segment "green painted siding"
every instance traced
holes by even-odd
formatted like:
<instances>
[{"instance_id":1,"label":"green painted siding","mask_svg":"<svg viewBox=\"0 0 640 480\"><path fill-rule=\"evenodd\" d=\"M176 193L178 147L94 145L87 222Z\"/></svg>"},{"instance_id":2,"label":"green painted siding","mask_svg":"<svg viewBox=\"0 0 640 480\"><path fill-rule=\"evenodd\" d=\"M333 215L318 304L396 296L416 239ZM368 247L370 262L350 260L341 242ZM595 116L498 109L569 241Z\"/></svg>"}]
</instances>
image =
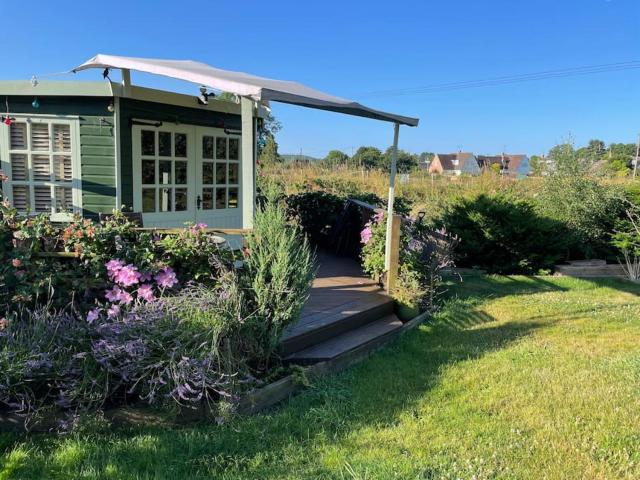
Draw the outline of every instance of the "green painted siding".
<instances>
[{"instance_id":1,"label":"green painted siding","mask_svg":"<svg viewBox=\"0 0 640 480\"><path fill-rule=\"evenodd\" d=\"M18 114L40 114L65 116L70 115L79 117L82 192L83 209L86 216L95 217L100 212L109 212L115 207L116 187L115 179L116 175L114 114L108 111L108 106L113 100L108 97L38 97L40 108L34 109L31 104L34 97L8 97L10 112Z\"/></svg>"},{"instance_id":2,"label":"green painted siding","mask_svg":"<svg viewBox=\"0 0 640 480\"><path fill-rule=\"evenodd\" d=\"M120 124L121 183L122 187L121 194L121 201L130 210L133 205L132 138L131 133L132 119L141 120L177 123L237 130L241 130L241 116L219 112L207 111L195 108L190 108L137 100L120 98L120 115L119 120Z\"/></svg>"},{"instance_id":3,"label":"green painted siding","mask_svg":"<svg viewBox=\"0 0 640 480\"><path fill-rule=\"evenodd\" d=\"M80 133L83 207L85 215L94 216L99 212L110 213L116 206L116 172L115 149L115 129L113 116L109 117L95 116L82 116L80 120Z\"/></svg>"}]
</instances>

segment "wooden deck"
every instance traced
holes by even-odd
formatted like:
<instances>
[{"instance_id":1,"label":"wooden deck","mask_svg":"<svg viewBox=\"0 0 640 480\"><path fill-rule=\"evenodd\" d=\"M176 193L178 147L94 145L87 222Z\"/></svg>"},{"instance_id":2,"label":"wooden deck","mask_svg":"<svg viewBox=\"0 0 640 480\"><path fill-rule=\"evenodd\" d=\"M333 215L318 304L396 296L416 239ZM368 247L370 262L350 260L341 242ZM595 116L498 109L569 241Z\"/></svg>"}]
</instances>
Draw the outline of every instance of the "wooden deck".
<instances>
[{"instance_id":1,"label":"wooden deck","mask_svg":"<svg viewBox=\"0 0 640 480\"><path fill-rule=\"evenodd\" d=\"M319 268L310 295L299 320L285 331L281 344L283 354L290 355L308 349L316 348L322 344L344 335L344 342L355 337L363 338L385 330L385 327L371 325L370 331L353 332L363 327L393 314L393 302L378 284L366 276L362 271L359 264L351 259L324 254L319 254L318 258ZM336 349L335 341L326 348Z\"/></svg>"}]
</instances>

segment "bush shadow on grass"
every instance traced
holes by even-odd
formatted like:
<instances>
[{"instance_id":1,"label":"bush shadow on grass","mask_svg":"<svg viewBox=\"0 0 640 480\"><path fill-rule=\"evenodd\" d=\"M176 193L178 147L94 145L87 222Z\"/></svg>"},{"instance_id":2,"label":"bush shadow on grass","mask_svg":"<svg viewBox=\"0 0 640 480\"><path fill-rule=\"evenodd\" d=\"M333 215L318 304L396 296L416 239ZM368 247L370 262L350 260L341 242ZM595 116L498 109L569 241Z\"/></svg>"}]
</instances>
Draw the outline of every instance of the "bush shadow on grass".
<instances>
[{"instance_id":1,"label":"bush shadow on grass","mask_svg":"<svg viewBox=\"0 0 640 480\"><path fill-rule=\"evenodd\" d=\"M75 443L73 462L65 461L64 447L49 446L46 437L32 440L46 451L47 460L32 460L25 468L33 472L34 478L56 475L77 475L81 469L106 476L109 469L119 478L160 477L164 475L181 478L217 477L230 478L282 478L291 474L292 463L312 469L307 475L324 478L337 474L308 460L321 453L314 450L316 444L341 442L354 431L369 426L383 426L396 424L399 413L412 408L439 383L443 372L450 366L462 361L469 361L505 347L542 326L542 322L526 322L486 325L495 319L484 313L475 312L473 304L468 304L466 316L457 324L437 323L423 326L362 363L345 372L315 381L311 388L277 409L251 417L236 419L223 426L201 425L169 430L158 427L148 427L80 437ZM467 329L472 324L477 328Z\"/></svg>"}]
</instances>

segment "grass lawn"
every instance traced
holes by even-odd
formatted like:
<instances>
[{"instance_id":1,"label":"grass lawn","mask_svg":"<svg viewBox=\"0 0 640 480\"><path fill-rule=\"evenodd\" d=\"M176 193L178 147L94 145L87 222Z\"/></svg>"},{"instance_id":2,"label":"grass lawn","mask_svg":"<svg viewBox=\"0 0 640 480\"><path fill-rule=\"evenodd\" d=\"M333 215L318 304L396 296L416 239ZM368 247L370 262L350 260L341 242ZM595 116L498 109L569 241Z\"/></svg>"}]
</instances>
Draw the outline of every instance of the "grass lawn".
<instances>
[{"instance_id":1,"label":"grass lawn","mask_svg":"<svg viewBox=\"0 0 640 480\"><path fill-rule=\"evenodd\" d=\"M581 479L640 478L640 286L621 281L514 277L476 277L455 288L445 308L434 319L366 361L344 373L316 382L312 388L271 412L230 422L225 426L197 425L174 430L158 427L73 434L65 436L0 434L0 478L99 478L334 479L425 479L456 478Z\"/></svg>"}]
</instances>

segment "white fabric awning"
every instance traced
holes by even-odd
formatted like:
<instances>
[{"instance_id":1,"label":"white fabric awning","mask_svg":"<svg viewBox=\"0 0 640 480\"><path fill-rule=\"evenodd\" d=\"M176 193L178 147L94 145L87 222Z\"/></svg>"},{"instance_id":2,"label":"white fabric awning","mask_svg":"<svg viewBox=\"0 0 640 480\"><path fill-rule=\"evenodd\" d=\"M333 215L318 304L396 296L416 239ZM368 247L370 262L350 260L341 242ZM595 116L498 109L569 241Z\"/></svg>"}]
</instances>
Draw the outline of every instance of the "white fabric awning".
<instances>
[{"instance_id":1,"label":"white fabric awning","mask_svg":"<svg viewBox=\"0 0 640 480\"><path fill-rule=\"evenodd\" d=\"M99 54L72 70L75 72L92 68L113 68L133 70L160 75L191 82L211 88L253 98L258 101L272 101L331 111L412 126L418 126L419 119L389 113L372 109L350 100L330 95L295 82L270 79L251 75L245 73L224 70L212 67L206 64L192 61L139 58Z\"/></svg>"}]
</instances>

